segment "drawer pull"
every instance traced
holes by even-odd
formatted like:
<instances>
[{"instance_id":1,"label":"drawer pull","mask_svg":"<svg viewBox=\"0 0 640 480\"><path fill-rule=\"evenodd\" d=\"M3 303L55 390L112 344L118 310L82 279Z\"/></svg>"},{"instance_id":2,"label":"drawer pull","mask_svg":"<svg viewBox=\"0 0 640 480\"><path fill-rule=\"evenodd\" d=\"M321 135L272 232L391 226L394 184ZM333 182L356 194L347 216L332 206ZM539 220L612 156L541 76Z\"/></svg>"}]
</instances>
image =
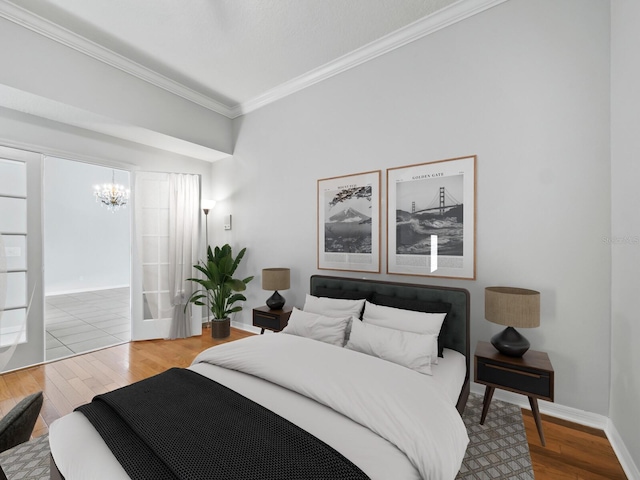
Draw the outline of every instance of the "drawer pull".
<instances>
[{"instance_id":1,"label":"drawer pull","mask_svg":"<svg viewBox=\"0 0 640 480\"><path fill-rule=\"evenodd\" d=\"M512 373L520 375L524 375L535 378L539 379L543 377L541 375L523 371L519 370L512 369L496 365L490 364L486 364L487 367Z\"/></svg>"}]
</instances>

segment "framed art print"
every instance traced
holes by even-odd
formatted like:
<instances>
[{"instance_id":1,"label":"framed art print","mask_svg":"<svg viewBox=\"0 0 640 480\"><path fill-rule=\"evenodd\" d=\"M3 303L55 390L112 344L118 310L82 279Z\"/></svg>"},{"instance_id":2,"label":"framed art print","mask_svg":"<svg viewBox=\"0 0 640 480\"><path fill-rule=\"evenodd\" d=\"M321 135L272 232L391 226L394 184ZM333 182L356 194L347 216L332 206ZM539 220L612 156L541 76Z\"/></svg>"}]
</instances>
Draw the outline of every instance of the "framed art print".
<instances>
[{"instance_id":1,"label":"framed art print","mask_svg":"<svg viewBox=\"0 0 640 480\"><path fill-rule=\"evenodd\" d=\"M317 180L318 256L318 269L344 270L380 273L380 183L381 171L376 171Z\"/></svg>"},{"instance_id":2,"label":"framed art print","mask_svg":"<svg viewBox=\"0 0 640 480\"><path fill-rule=\"evenodd\" d=\"M388 210L387 233L387 273L467 279L475 279L475 230L475 183L476 155L395 168L387 169L387 206Z\"/></svg>"}]
</instances>

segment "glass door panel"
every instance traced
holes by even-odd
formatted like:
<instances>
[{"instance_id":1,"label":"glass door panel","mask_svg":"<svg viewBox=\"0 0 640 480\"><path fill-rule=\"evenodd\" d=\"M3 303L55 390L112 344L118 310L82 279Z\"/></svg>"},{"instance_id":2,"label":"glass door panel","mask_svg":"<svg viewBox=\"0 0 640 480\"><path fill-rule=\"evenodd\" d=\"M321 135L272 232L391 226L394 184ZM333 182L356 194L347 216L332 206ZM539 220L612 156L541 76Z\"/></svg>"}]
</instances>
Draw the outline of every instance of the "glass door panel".
<instances>
[{"instance_id":1,"label":"glass door panel","mask_svg":"<svg viewBox=\"0 0 640 480\"><path fill-rule=\"evenodd\" d=\"M18 270L22 271L26 271L27 267L26 250L26 235L8 234L4 234L3 237L5 252L6 267L7 271L14 271Z\"/></svg>"},{"instance_id":2,"label":"glass door panel","mask_svg":"<svg viewBox=\"0 0 640 480\"><path fill-rule=\"evenodd\" d=\"M6 275L6 294L4 307L6 310L25 307L27 304L26 271L21 272L8 272Z\"/></svg>"},{"instance_id":3,"label":"glass door panel","mask_svg":"<svg viewBox=\"0 0 640 480\"><path fill-rule=\"evenodd\" d=\"M0 158L0 193L4 196L19 197L26 198L27 192L26 186L27 184L26 170L24 162L2 158Z\"/></svg>"},{"instance_id":4,"label":"glass door panel","mask_svg":"<svg viewBox=\"0 0 640 480\"><path fill-rule=\"evenodd\" d=\"M27 228L27 203L26 199L4 196L0 192L0 231L6 233L21 233L26 234ZM1 170L0 175L2 175Z\"/></svg>"},{"instance_id":5,"label":"glass door panel","mask_svg":"<svg viewBox=\"0 0 640 480\"><path fill-rule=\"evenodd\" d=\"M19 309L8 309L3 312L0 321L0 347L9 347L15 343L19 344L23 344L27 341L25 325L26 308L21 308Z\"/></svg>"}]
</instances>

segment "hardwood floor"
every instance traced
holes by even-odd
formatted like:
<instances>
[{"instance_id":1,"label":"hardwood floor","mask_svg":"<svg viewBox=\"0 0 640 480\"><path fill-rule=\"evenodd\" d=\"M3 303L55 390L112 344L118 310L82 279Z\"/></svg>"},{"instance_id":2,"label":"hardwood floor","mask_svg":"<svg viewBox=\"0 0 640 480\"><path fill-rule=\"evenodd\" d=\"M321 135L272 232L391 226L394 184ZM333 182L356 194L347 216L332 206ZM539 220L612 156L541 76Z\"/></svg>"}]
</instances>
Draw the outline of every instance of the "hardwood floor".
<instances>
[{"instance_id":1,"label":"hardwood floor","mask_svg":"<svg viewBox=\"0 0 640 480\"><path fill-rule=\"evenodd\" d=\"M253 334L242 330L232 329L231 336L223 340L211 339L210 329L203 329L203 336L170 341L156 340L129 343L116 346L0 375L0 415L4 415L21 399L31 393L43 390L44 400L42 409L34 430L34 436L39 436L48 432L48 426L56 419L71 412L78 406L88 402L96 395L133 383L161 372L173 366L187 367L199 352L211 346L239 339Z\"/></svg>"},{"instance_id":2,"label":"hardwood floor","mask_svg":"<svg viewBox=\"0 0 640 480\"><path fill-rule=\"evenodd\" d=\"M203 329L203 336L170 341L158 340L129 343L13 372L0 375L0 415L4 415L24 396L40 390L44 391L44 404L34 431L34 437L48 433L48 426L56 419L72 411L75 407L88 402L96 395L118 388L159 373L173 366L187 367L198 353L211 346L253 335L250 333L232 328L231 336L223 340L212 340L209 329ZM604 480L627 479L604 433L600 431L545 416L543 422L547 444L546 448L541 446L533 418L528 410L522 410L536 480Z\"/></svg>"},{"instance_id":3,"label":"hardwood floor","mask_svg":"<svg viewBox=\"0 0 640 480\"><path fill-rule=\"evenodd\" d=\"M523 417L533 466L536 480L626 480L626 476L604 432L600 430L579 425L549 416L542 415L546 443L546 447L542 447L536 428L534 418L529 410L523 409Z\"/></svg>"}]
</instances>

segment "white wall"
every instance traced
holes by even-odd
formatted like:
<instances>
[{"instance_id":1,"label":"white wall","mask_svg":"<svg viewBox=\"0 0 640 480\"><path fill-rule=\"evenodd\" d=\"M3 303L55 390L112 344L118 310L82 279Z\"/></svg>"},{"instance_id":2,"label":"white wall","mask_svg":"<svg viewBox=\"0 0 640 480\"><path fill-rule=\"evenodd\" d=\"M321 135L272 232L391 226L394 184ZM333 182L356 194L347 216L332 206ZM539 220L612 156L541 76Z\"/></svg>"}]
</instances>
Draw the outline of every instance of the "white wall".
<instances>
[{"instance_id":1,"label":"white wall","mask_svg":"<svg viewBox=\"0 0 640 480\"><path fill-rule=\"evenodd\" d=\"M112 212L94 201L93 185L111 183L112 169L86 163L76 162L47 156L44 163L44 235L45 295L130 286L131 207ZM129 172L114 169L116 183L130 187Z\"/></svg>"},{"instance_id":2,"label":"white wall","mask_svg":"<svg viewBox=\"0 0 640 480\"><path fill-rule=\"evenodd\" d=\"M541 327L525 331L534 348L548 352L556 371L556 403L604 415L608 414L610 371L610 248L602 239L610 234L609 104L609 3L599 0L536 1L512 0L235 120L236 142L234 158L214 164L213 195L228 196L212 214L213 244L228 241L238 247L249 247L242 274L259 274L263 267L288 266L292 268L292 289L283 293L289 304L302 306L310 275L316 272L316 179L475 154L477 154L477 281L461 281L391 275L351 274L371 278L460 286L471 290L472 341L486 340L501 328L484 320L484 286L503 284L540 290L542 307ZM251 307L263 304L269 293L261 290L259 278L249 286L247 307L236 320L251 323ZM233 212L234 226L231 232L222 231L221 215Z\"/></svg>"},{"instance_id":3,"label":"white wall","mask_svg":"<svg viewBox=\"0 0 640 480\"><path fill-rule=\"evenodd\" d=\"M640 466L640 373L640 352L637 345L640 335L640 267L640 216L638 209L640 194L638 183L640 176L640 162L638 155L640 148L640 117L638 113L640 105L640 58L637 53L640 42L640 32L637 27L640 22L640 2L633 0L616 0L612 2L612 67L611 71L612 93L612 213L612 361L610 417L636 464ZM636 469L636 476L640 479L640 472Z\"/></svg>"}]
</instances>

